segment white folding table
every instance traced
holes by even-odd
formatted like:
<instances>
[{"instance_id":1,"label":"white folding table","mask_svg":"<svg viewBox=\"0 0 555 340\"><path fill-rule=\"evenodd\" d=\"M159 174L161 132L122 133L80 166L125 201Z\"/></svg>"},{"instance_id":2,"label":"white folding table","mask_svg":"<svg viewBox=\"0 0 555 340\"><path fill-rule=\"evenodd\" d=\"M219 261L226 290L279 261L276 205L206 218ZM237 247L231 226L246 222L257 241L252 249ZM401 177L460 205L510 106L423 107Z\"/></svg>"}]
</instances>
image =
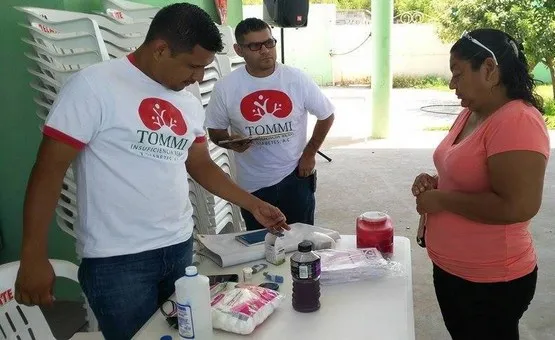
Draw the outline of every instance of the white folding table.
<instances>
[{"instance_id":1,"label":"white folding table","mask_svg":"<svg viewBox=\"0 0 555 340\"><path fill-rule=\"evenodd\" d=\"M286 262L280 266L269 265L265 271L284 276L285 281L278 290L286 295L282 303L268 319L247 336L214 330L214 340L249 339L266 340L301 339L335 340L339 339L354 340L362 339L367 340L415 340L410 242L406 237L395 237L393 260L402 264L406 275L402 277L391 277L333 285L321 285L321 309L312 313L300 313L293 310L291 301L292 285L289 263L289 255ZM177 331L169 326L162 313L158 310L132 339L143 340L159 339L165 335L170 335L175 340L179 339ZM243 267L266 262L262 260L227 268L221 268L209 259L205 259L198 268L203 275L240 274ZM343 234L337 244L337 248L356 248L356 236ZM262 272L253 275L252 283L265 282Z\"/></svg>"}]
</instances>

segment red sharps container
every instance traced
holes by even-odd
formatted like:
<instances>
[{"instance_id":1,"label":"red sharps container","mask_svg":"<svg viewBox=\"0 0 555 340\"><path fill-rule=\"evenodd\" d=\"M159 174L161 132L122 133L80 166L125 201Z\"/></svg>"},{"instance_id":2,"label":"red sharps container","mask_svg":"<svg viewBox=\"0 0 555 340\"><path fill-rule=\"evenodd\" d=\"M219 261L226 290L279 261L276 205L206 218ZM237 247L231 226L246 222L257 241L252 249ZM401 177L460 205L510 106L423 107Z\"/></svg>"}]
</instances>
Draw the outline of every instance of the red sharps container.
<instances>
[{"instance_id":1,"label":"red sharps container","mask_svg":"<svg viewBox=\"0 0 555 340\"><path fill-rule=\"evenodd\" d=\"M390 216L382 212L376 211L370 211L364 213L357 218L356 223L357 248L376 248L381 252L383 256L388 258L393 255L394 237L394 228Z\"/></svg>"}]
</instances>

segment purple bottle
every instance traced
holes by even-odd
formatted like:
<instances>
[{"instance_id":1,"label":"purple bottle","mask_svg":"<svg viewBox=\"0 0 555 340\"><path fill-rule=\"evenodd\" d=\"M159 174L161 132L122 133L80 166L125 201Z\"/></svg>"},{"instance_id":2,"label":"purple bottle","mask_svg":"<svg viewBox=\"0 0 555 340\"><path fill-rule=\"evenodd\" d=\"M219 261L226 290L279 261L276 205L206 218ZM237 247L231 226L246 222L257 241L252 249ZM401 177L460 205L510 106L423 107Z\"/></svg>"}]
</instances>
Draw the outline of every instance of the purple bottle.
<instances>
[{"instance_id":1,"label":"purple bottle","mask_svg":"<svg viewBox=\"0 0 555 340\"><path fill-rule=\"evenodd\" d=\"M293 283L292 305L295 310L301 312L314 312L320 308L320 287L321 259L313 250L313 243L309 241L303 241L298 246L298 251L292 255L290 260Z\"/></svg>"}]
</instances>

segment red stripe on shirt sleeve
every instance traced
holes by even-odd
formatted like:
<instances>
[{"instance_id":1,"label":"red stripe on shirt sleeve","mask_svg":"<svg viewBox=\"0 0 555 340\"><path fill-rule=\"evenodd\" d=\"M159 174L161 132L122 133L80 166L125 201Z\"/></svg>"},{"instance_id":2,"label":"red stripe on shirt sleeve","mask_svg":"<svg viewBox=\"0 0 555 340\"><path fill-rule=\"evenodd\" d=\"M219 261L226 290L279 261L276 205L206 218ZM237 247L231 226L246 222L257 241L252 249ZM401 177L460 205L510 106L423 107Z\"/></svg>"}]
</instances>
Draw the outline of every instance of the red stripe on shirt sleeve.
<instances>
[{"instance_id":1,"label":"red stripe on shirt sleeve","mask_svg":"<svg viewBox=\"0 0 555 340\"><path fill-rule=\"evenodd\" d=\"M207 141L205 140L207 140L205 135L203 136L196 137L196 140L195 138L194 143L203 143Z\"/></svg>"},{"instance_id":2,"label":"red stripe on shirt sleeve","mask_svg":"<svg viewBox=\"0 0 555 340\"><path fill-rule=\"evenodd\" d=\"M136 59L134 54L132 53L131 53L127 55L127 58L130 62L132 64L135 66L136 66Z\"/></svg>"},{"instance_id":3,"label":"red stripe on shirt sleeve","mask_svg":"<svg viewBox=\"0 0 555 340\"><path fill-rule=\"evenodd\" d=\"M49 137L66 144L79 150L83 149L84 148L86 144L60 131L51 127L45 125L43 129L43 134Z\"/></svg>"}]
</instances>

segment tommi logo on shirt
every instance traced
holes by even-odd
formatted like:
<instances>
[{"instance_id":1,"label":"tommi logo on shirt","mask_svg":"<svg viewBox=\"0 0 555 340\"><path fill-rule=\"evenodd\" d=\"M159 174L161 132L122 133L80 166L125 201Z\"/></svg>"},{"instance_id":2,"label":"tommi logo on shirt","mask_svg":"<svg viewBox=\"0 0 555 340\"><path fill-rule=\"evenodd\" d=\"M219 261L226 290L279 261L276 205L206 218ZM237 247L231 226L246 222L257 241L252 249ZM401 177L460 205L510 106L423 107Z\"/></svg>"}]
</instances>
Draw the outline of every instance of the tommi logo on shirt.
<instances>
[{"instance_id":1,"label":"tommi logo on shirt","mask_svg":"<svg viewBox=\"0 0 555 340\"><path fill-rule=\"evenodd\" d=\"M270 134L274 133L291 132L293 131L292 126L292 122L290 121L282 124L278 123L261 125L247 126L245 128L249 136L256 135Z\"/></svg>"},{"instance_id":2,"label":"tommi logo on shirt","mask_svg":"<svg viewBox=\"0 0 555 340\"><path fill-rule=\"evenodd\" d=\"M137 134L138 138L137 143L131 144L131 150L141 155L146 157L170 161L174 162L183 161L184 151L188 144L189 139L181 137L187 133L187 126L181 112L173 105L169 102L165 100L157 98L146 98L141 103L138 109L139 116L144 125L149 130L137 130Z\"/></svg>"},{"instance_id":3,"label":"tommi logo on shirt","mask_svg":"<svg viewBox=\"0 0 555 340\"><path fill-rule=\"evenodd\" d=\"M283 135L266 138L262 141L255 141L256 144L278 144L289 141L285 136L293 134L293 130L292 121L280 121L289 116L293 110L293 104L289 96L284 92L277 90L260 90L249 94L242 99L240 105L240 110L244 119L252 123L263 122L267 124L249 125L245 127L245 131L248 136L281 133L286 133Z\"/></svg>"},{"instance_id":4,"label":"tommi logo on shirt","mask_svg":"<svg viewBox=\"0 0 555 340\"><path fill-rule=\"evenodd\" d=\"M156 145L163 146L174 149L184 150L187 145L188 139L183 138L179 138L175 136L167 135L155 132L143 130L137 130L139 137L139 143L144 144Z\"/></svg>"},{"instance_id":5,"label":"tommi logo on shirt","mask_svg":"<svg viewBox=\"0 0 555 340\"><path fill-rule=\"evenodd\" d=\"M285 118L291 114L293 107L292 101L286 93L276 90L261 90L252 93L244 97L241 101L240 108L242 116L249 122L256 122L269 115L278 118Z\"/></svg>"}]
</instances>

